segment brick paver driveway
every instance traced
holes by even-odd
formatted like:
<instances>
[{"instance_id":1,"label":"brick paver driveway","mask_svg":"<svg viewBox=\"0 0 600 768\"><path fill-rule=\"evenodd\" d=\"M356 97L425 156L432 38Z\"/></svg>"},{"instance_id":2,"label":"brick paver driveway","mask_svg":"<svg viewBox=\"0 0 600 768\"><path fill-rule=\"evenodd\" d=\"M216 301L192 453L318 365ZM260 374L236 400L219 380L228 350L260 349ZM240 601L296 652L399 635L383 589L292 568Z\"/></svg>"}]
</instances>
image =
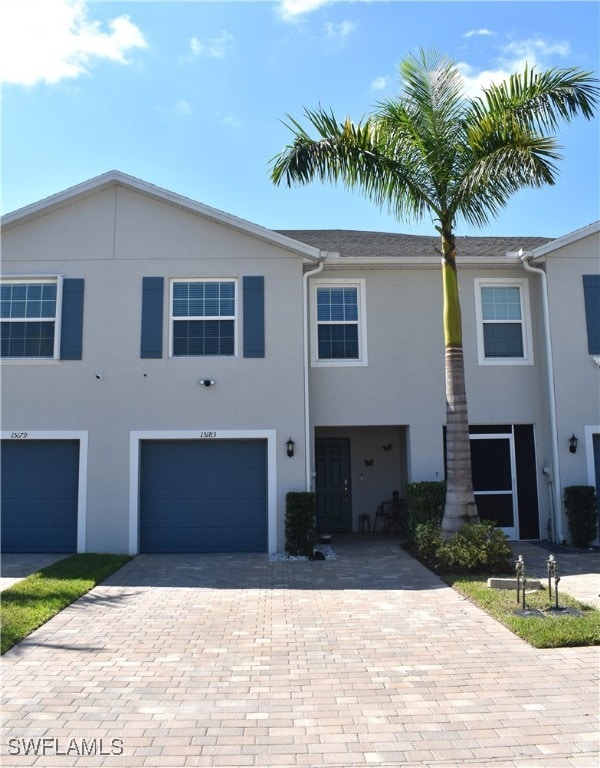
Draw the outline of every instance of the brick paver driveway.
<instances>
[{"instance_id":1,"label":"brick paver driveway","mask_svg":"<svg viewBox=\"0 0 600 768\"><path fill-rule=\"evenodd\" d=\"M389 766L596 767L598 763L598 650L593 648L540 651L531 648L459 596L402 551L397 542L373 535L336 540L337 561L269 563L264 555L141 556L47 624L3 657L4 719L1 763L7 766L230 766Z\"/></svg>"}]
</instances>

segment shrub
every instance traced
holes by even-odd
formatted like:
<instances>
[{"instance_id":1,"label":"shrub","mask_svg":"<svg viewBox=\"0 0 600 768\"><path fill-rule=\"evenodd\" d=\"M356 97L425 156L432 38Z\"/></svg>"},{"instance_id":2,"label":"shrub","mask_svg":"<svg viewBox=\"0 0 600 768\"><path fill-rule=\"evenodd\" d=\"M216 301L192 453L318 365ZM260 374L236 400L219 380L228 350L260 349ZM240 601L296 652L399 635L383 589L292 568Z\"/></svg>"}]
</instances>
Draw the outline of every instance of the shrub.
<instances>
[{"instance_id":1,"label":"shrub","mask_svg":"<svg viewBox=\"0 0 600 768\"><path fill-rule=\"evenodd\" d=\"M572 543L579 547L587 547L597 536L597 502L595 489L593 486L573 485L564 488L564 501Z\"/></svg>"},{"instance_id":2,"label":"shrub","mask_svg":"<svg viewBox=\"0 0 600 768\"><path fill-rule=\"evenodd\" d=\"M439 566L438 553L442 544L442 539L440 525L436 522L421 523L416 525L413 536L411 549L419 560L435 571Z\"/></svg>"},{"instance_id":3,"label":"shrub","mask_svg":"<svg viewBox=\"0 0 600 768\"><path fill-rule=\"evenodd\" d=\"M465 526L449 540L444 540L441 535L439 524L430 522L418 525L415 532L414 551L416 556L435 571L459 573L488 573L507 572L512 569L511 563L512 551L504 533L489 520Z\"/></svg>"},{"instance_id":4,"label":"shrub","mask_svg":"<svg viewBox=\"0 0 600 768\"><path fill-rule=\"evenodd\" d=\"M316 532L316 504L314 492L289 492L286 496L285 539L285 549L289 555L312 556Z\"/></svg>"},{"instance_id":5,"label":"shrub","mask_svg":"<svg viewBox=\"0 0 600 768\"><path fill-rule=\"evenodd\" d=\"M446 483L442 481L423 481L405 484L405 499L407 507L407 534L409 541L414 543L417 526L432 522L439 525L442 518L446 493Z\"/></svg>"}]
</instances>

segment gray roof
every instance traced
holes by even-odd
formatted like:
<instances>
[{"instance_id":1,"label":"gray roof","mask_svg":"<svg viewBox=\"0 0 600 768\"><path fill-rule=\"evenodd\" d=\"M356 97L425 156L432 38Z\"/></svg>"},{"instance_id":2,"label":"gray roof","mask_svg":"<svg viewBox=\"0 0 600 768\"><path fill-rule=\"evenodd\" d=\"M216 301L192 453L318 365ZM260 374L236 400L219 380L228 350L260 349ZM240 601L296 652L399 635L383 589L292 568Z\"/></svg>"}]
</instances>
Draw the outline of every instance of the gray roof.
<instances>
[{"instance_id":1,"label":"gray roof","mask_svg":"<svg viewBox=\"0 0 600 768\"><path fill-rule=\"evenodd\" d=\"M343 257L425 257L439 255L440 238L436 236L423 236L382 232L347 230L277 230L281 234L319 248L320 250L339 253ZM457 256L480 257L504 257L508 251L516 252L520 250L530 251L551 241L553 238L531 237L472 237L462 236L456 238Z\"/></svg>"}]
</instances>

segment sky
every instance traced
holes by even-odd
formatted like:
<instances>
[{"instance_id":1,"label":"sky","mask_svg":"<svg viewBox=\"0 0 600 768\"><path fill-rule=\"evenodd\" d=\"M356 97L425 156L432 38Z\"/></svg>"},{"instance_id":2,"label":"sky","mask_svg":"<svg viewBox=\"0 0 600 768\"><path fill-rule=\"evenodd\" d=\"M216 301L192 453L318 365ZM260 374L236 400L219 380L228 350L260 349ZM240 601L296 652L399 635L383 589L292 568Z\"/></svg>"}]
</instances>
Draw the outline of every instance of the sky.
<instances>
[{"instance_id":1,"label":"sky","mask_svg":"<svg viewBox=\"0 0 600 768\"><path fill-rule=\"evenodd\" d=\"M301 118L304 108L330 107L337 117L358 120L383 100L399 94L398 63L408 54L435 48L459 63L467 94L474 95L489 82L501 80L528 64L538 69L578 67L599 74L600 5L597 1L455 2L388 0L167 1L163 0L4 0L0 6L0 67L2 122L0 196L2 213L13 211L96 176L115 169L270 229L359 229L434 235L432 220L398 221L358 193L316 182L302 188L275 187L269 177L270 160L291 140L285 117ZM558 132L563 157L556 186L520 192L484 230L458 223L458 235L559 237L600 219L599 120L578 119Z\"/></svg>"}]
</instances>

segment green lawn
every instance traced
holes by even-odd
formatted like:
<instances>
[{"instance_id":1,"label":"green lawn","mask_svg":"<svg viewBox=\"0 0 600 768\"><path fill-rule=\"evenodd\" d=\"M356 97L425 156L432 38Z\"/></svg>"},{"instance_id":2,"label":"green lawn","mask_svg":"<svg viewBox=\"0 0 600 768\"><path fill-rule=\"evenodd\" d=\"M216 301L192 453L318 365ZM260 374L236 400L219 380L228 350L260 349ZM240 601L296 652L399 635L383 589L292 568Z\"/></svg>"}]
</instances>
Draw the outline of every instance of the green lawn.
<instances>
[{"instance_id":1,"label":"green lawn","mask_svg":"<svg viewBox=\"0 0 600 768\"><path fill-rule=\"evenodd\" d=\"M558 615L546 611L550 605L547 590L543 589L526 595L526 607L543 612L543 618L535 617L525 617L515 614L515 610L521 607L516 601L516 591L487 588L487 579L479 576L462 576L443 575L443 579L456 590L535 648L555 648L559 647L600 645L600 612L561 593L559 595L559 606L580 609L582 616L575 616L566 614Z\"/></svg>"},{"instance_id":2,"label":"green lawn","mask_svg":"<svg viewBox=\"0 0 600 768\"><path fill-rule=\"evenodd\" d=\"M83 595L131 559L128 555L92 554L72 555L36 572L5 590L1 594L0 616L1 638L1 654L5 652L78 598Z\"/></svg>"}]
</instances>

